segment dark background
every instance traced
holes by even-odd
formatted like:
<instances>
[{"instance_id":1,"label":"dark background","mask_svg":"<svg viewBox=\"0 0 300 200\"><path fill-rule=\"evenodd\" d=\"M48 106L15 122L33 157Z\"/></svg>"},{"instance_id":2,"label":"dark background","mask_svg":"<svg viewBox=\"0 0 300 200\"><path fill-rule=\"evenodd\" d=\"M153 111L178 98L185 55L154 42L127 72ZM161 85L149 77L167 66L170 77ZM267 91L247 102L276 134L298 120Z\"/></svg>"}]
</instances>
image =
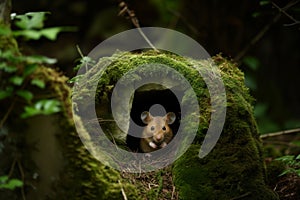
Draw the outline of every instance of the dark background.
<instances>
[{"instance_id":1,"label":"dark background","mask_svg":"<svg viewBox=\"0 0 300 200\"><path fill-rule=\"evenodd\" d=\"M141 26L156 26L170 28L185 33L199 42L212 56L221 52L227 58L234 59L245 73L246 79L246 84L250 87L252 95L257 99L255 106L255 113L261 133L263 133L300 127L300 46L300 24L296 23L275 7L275 4L282 8L294 1L273 1L263 5L267 1L251 0L191 0L187 1L181 0L126 0L130 9L134 10L139 20ZM63 0L27 0L25 1L13 1L13 12L20 14L36 11L51 11L46 22L46 27L57 26L72 26L77 27L77 32L61 33L55 42L44 39L37 41L23 41L23 51L28 53L41 54L58 59L57 67L66 75L70 77L75 75L73 69L76 65L76 61L80 56L75 45L79 46L85 56L103 40L118 33L135 27L130 20L118 15L120 8L118 7L119 1L115 0L90 1L78 0L71 1ZM300 1L285 11L296 20L300 20ZM255 38L259 40L250 45ZM257 37L260 33L262 37Z\"/></svg>"}]
</instances>

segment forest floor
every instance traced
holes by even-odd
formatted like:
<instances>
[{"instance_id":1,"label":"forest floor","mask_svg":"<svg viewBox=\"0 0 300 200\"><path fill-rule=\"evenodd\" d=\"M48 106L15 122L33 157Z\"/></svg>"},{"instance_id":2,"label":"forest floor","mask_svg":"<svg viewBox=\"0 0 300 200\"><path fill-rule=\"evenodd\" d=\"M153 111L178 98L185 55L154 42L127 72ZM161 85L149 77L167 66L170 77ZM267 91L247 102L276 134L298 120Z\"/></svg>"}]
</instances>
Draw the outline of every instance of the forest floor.
<instances>
[{"instance_id":1,"label":"forest floor","mask_svg":"<svg viewBox=\"0 0 300 200\"><path fill-rule=\"evenodd\" d=\"M128 180L133 184L137 186L142 195L142 199L152 200L178 200L178 192L174 184L172 175L171 171L171 167L168 167L161 170L145 173L135 174L127 173L123 173L122 176L124 179Z\"/></svg>"},{"instance_id":2,"label":"forest floor","mask_svg":"<svg viewBox=\"0 0 300 200\"><path fill-rule=\"evenodd\" d=\"M170 167L157 171L145 173L135 174L127 173L123 173L122 176L125 179L136 186L141 191L142 199L153 200L179 200L178 193L174 184L172 175L171 171L171 167ZM280 200L296 200L300 199L300 177L294 174L288 174L283 176L278 177L274 183L270 183L269 187L278 194Z\"/></svg>"},{"instance_id":3,"label":"forest floor","mask_svg":"<svg viewBox=\"0 0 300 200\"><path fill-rule=\"evenodd\" d=\"M294 174L290 174L280 178L276 184L272 186L273 190L279 195L280 199L281 200L295 200L300 199L300 177Z\"/></svg>"}]
</instances>

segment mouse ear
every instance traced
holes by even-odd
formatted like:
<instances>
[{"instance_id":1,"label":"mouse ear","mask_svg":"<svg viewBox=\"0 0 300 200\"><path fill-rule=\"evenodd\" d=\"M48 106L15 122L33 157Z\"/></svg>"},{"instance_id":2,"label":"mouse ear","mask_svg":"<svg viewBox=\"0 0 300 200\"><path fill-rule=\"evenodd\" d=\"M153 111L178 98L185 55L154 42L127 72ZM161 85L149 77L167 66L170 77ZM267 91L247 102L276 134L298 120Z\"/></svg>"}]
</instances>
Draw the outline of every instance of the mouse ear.
<instances>
[{"instance_id":1,"label":"mouse ear","mask_svg":"<svg viewBox=\"0 0 300 200\"><path fill-rule=\"evenodd\" d=\"M145 111L141 113L141 120L144 122L142 123L148 124L153 118L151 114L149 112Z\"/></svg>"},{"instance_id":2,"label":"mouse ear","mask_svg":"<svg viewBox=\"0 0 300 200\"><path fill-rule=\"evenodd\" d=\"M168 124L173 124L176 118L176 117L175 113L172 112L168 112L164 117L164 118Z\"/></svg>"}]
</instances>

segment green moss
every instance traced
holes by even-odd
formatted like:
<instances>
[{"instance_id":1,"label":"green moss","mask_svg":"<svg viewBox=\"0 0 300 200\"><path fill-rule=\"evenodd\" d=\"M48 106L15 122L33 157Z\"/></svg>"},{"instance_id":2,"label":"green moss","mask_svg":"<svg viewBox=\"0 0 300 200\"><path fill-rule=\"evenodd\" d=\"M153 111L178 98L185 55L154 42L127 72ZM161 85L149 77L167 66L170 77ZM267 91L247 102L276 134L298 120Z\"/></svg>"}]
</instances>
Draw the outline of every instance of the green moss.
<instances>
[{"instance_id":1,"label":"green moss","mask_svg":"<svg viewBox=\"0 0 300 200\"><path fill-rule=\"evenodd\" d=\"M56 134L59 141L64 162L59 178L53 182L53 186L51 194L44 194L46 199L78 199L82 200L87 199L123 199L122 188L129 199L139 199L137 190L133 185L123 180L117 171L104 165L93 158L83 145L75 129L73 118L71 96L71 91L66 82L67 78L55 70L39 65L35 71L26 79L27 83L34 79L39 79L45 83L46 88L42 89L29 84L25 84L21 87L31 92L34 97L32 102L45 98L53 98L57 99L61 102L63 111L55 116L58 118L56 125L60 131ZM31 178L35 172L36 166L30 157L30 149L34 149L33 144L25 144L25 138L24 133L26 126L26 121L19 118L24 109L25 102L18 99L16 104L12 103L17 99L13 96L1 101L0 115L3 116L9 113L5 126L5 130L9 130L13 134L7 133L7 140L11 140L10 144L5 144L5 161L1 166L1 174L9 174L14 161L18 159L25 177L24 182L25 195L32 192L35 184L38 184L38 180ZM0 21L0 54L4 52L9 52L16 59L22 55L19 50L16 42L11 33L9 26L3 25ZM1 191L1 196L5 199L21 199L21 190L16 191ZM2 86L6 84L10 74L2 75L0 82ZM21 61L15 65L19 71L23 70L25 64ZM16 166L12 175L20 179L22 178ZM12 110L7 112L8 108ZM41 177L47 179L50 177ZM13 152L6 152L13 150ZM41 132L35 133L40 134Z\"/></svg>"},{"instance_id":2,"label":"green moss","mask_svg":"<svg viewBox=\"0 0 300 200\"><path fill-rule=\"evenodd\" d=\"M203 159L199 159L198 155L199 149L209 125L211 112L210 97L206 84L199 74L197 70L193 68L191 63L196 63L198 68L206 68L211 64L211 60L193 60L168 53L159 53L152 51L137 54L125 53L118 53L112 57L100 60L98 64L104 63L108 60L113 61L104 72L100 71L97 67L91 69L87 73L90 77L80 89L80 92L74 94L75 97L80 98L90 95L88 88L90 88L94 81L98 82L96 95L97 105L102 105L110 106L109 102L109 98L116 83L125 73L142 65L154 63L164 64L174 69L188 80L197 96L201 114L200 119L200 123L194 144L190 148L175 164L173 170L176 185L181 199L229 199L233 198L244 199L265 199L269 200L278 198L266 185L266 179L265 168L262 153L261 143L253 115L252 103L254 101L244 83L244 77L242 72L232 63L223 58L219 55L213 58L220 71L225 86L227 99L227 107L226 120L223 131L219 140L212 152ZM195 116L191 113L181 122L189 125L182 131L186 134L190 134L190 127L195 125L189 122ZM142 79L144 73L151 77L146 70L139 69L141 76L131 76L129 81ZM189 103L189 92L185 92L182 102ZM126 134L127 133L113 133L114 137L119 137L118 134ZM124 135L120 138L126 138Z\"/></svg>"},{"instance_id":3,"label":"green moss","mask_svg":"<svg viewBox=\"0 0 300 200\"><path fill-rule=\"evenodd\" d=\"M65 167L61 174L61 179L57 181L54 187L56 191L56 198L63 199L122 199L122 195L121 190L124 190L128 198L136 199L138 197L138 193L133 185L123 181L119 173L111 168L107 167L93 158L83 145L75 129L73 119L70 96L71 93L69 88L66 83L67 78L53 70L48 68L40 67L35 73L35 75L45 82L48 87L48 93L51 89L58 100L59 99L63 104L63 112L59 118L58 123L62 131L57 134L60 141L65 162ZM77 121L80 120L78 117L74 116Z\"/></svg>"}]
</instances>

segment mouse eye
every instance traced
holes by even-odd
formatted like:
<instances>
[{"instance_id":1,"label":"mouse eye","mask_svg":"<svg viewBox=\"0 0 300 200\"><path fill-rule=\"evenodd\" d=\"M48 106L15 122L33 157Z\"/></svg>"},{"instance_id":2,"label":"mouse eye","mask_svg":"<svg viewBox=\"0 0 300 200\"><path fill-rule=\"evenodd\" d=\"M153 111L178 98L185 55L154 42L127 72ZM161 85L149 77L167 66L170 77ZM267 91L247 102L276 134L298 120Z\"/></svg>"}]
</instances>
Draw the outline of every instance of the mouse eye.
<instances>
[{"instance_id":1,"label":"mouse eye","mask_svg":"<svg viewBox=\"0 0 300 200\"><path fill-rule=\"evenodd\" d=\"M166 128L165 126L161 128L163 129L161 130L164 130L165 132Z\"/></svg>"},{"instance_id":2,"label":"mouse eye","mask_svg":"<svg viewBox=\"0 0 300 200\"><path fill-rule=\"evenodd\" d=\"M151 128L151 131L154 131L155 127L153 126L151 126L150 130Z\"/></svg>"}]
</instances>

